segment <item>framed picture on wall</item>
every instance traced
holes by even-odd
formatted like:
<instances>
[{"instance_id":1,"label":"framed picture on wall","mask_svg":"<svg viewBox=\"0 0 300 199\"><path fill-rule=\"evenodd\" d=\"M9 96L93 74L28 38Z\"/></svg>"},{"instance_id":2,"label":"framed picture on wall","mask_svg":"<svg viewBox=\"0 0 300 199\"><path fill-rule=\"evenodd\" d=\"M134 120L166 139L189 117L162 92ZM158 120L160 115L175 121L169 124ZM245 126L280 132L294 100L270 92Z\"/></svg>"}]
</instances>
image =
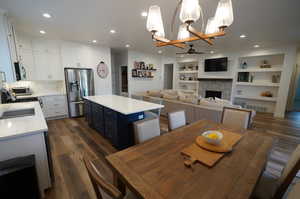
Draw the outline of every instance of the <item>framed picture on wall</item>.
<instances>
[{"instance_id":1,"label":"framed picture on wall","mask_svg":"<svg viewBox=\"0 0 300 199\"><path fill-rule=\"evenodd\" d=\"M137 77L137 71L138 70L134 69L132 71L132 77Z\"/></svg>"}]
</instances>

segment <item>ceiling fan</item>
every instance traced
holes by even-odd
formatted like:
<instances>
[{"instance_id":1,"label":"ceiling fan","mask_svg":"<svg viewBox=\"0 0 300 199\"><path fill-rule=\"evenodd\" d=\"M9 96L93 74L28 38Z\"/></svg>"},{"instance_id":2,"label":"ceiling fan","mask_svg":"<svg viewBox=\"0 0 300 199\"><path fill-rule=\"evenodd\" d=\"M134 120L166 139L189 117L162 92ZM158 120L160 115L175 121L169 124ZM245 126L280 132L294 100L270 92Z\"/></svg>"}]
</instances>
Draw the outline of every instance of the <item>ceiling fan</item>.
<instances>
[{"instance_id":1,"label":"ceiling fan","mask_svg":"<svg viewBox=\"0 0 300 199\"><path fill-rule=\"evenodd\" d=\"M189 45L190 47L187 52L183 52L177 53L175 54L205 54L205 52L200 52L196 51L193 47L195 45L191 44Z\"/></svg>"}]
</instances>

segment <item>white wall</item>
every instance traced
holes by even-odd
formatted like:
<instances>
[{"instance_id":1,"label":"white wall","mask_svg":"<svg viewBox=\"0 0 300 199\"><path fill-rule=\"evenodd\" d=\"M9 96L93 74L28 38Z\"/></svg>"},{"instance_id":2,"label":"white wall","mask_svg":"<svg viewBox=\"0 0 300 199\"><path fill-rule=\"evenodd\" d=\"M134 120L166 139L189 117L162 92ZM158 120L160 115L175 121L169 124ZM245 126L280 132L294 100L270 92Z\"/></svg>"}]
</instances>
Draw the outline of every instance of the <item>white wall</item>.
<instances>
[{"instance_id":1,"label":"white wall","mask_svg":"<svg viewBox=\"0 0 300 199\"><path fill-rule=\"evenodd\" d=\"M175 62L175 58L165 57L161 55L157 55L140 52L133 51L129 51L128 54L128 76L129 90L129 94L132 94L137 92L141 92L149 90L158 90L163 89L163 71L164 73L163 65L166 64L176 64ZM158 69L154 73L153 71L154 78L149 79L139 78L133 78L131 74L131 72L134 67L134 62L136 61L140 62L142 61L146 63L147 64L154 64L154 68ZM174 67L174 69L176 68L178 67ZM174 73L175 75L175 70Z\"/></svg>"},{"instance_id":2,"label":"white wall","mask_svg":"<svg viewBox=\"0 0 300 199\"><path fill-rule=\"evenodd\" d=\"M0 71L6 72L5 73L7 82L11 82L14 81L14 70L13 70L11 61L10 54L8 39L7 31L8 25L7 18L4 11L0 9Z\"/></svg>"}]
</instances>

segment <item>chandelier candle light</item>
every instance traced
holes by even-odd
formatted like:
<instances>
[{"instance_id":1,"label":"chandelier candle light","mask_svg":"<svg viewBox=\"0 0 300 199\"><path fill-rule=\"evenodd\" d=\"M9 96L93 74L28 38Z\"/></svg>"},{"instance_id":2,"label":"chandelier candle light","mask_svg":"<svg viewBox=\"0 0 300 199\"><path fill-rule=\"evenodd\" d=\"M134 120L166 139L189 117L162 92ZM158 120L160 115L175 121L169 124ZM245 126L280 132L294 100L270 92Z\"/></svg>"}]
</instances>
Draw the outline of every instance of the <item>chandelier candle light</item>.
<instances>
[{"instance_id":1,"label":"chandelier candle light","mask_svg":"<svg viewBox=\"0 0 300 199\"><path fill-rule=\"evenodd\" d=\"M165 37L165 33L161 13L160 7L156 5L150 7L149 9L147 21L147 29L152 35L152 39L156 42L156 46L159 47L171 45L177 47L182 48L186 47L185 42L190 42L200 40L204 41L213 46L213 39L216 37L220 37L225 35L225 29L231 25L234 21L232 4L231 0L220 0L214 17L209 18L206 25L205 33L197 31L196 29L192 27L192 24L199 20L200 16L203 20L203 15L201 7L198 0L179 0L179 5L181 7L179 15L180 20L183 24L180 25L177 40L170 40Z\"/></svg>"}]
</instances>

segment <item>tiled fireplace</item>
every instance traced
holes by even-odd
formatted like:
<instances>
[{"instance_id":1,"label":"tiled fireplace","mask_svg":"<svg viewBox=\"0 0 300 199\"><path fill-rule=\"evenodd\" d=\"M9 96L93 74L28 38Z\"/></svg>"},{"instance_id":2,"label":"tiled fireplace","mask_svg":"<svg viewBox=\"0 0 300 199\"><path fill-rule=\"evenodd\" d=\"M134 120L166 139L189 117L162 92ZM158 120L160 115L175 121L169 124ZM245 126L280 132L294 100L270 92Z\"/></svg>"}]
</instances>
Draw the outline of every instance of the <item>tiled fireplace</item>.
<instances>
[{"instance_id":1,"label":"tiled fireplace","mask_svg":"<svg viewBox=\"0 0 300 199\"><path fill-rule=\"evenodd\" d=\"M206 90L205 93L205 98L213 97L213 98L217 97L218 98L222 98L222 91L208 90Z\"/></svg>"},{"instance_id":2,"label":"tiled fireplace","mask_svg":"<svg viewBox=\"0 0 300 199\"><path fill-rule=\"evenodd\" d=\"M231 99L232 87L232 79L216 79L204 78L200 78L199 81L199 95L201 95L203 97L216 97L229 100Z\"/></svg>"}]
</instances>

